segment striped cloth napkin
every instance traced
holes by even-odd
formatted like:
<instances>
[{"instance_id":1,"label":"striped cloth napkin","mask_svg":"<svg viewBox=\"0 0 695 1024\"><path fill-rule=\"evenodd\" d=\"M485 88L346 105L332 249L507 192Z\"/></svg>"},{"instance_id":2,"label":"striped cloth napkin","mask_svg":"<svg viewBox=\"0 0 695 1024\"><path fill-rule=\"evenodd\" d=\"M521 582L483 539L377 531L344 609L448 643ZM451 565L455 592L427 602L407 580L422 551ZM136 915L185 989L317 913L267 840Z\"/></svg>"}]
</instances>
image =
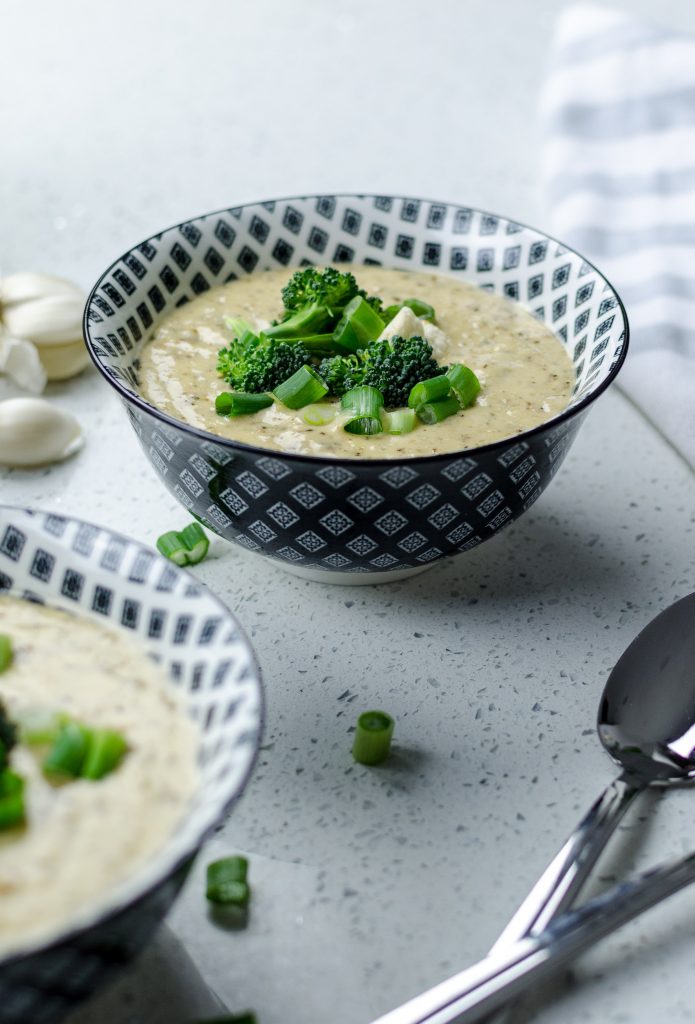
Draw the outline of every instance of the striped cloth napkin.
<instances>
[{"instance_id":1,"label":"striped cloth napkin","mask_svg":"<svg viewBox=\"0 0 695 1024\"><path fill-rule=\"evenodd\" d=\"M543 187L555 234L593 261L614 285L626 306L631 329L630 353L617 381L621 387L695 469L695 40L624 13L600 7L579 5L567 8L559 18L553 40L550 67L541 98Z\"/></svg>"}]
</instances>

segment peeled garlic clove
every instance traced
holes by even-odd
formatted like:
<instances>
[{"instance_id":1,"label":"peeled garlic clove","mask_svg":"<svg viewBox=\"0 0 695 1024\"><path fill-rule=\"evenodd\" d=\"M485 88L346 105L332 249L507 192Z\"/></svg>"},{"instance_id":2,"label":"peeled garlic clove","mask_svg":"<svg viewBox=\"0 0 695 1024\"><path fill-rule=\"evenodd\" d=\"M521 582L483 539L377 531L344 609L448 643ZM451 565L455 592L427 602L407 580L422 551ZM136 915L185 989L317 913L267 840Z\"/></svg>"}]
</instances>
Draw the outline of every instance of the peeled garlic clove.
<instances>
[{"instance_id":1,"label":"peeled garlic clove","mask_svg":"<svg viewBox=\"0 0 695 1024\"><path fill-rule=\"evenodd\" d=\"M30 342L25 339L12 337L0 325L0 373L4 373L15 381L20 387L37 394L42 392L46 383L46 371L42 364L36 347Z\"/></svg>"},{"instance_id":2,"label":"peeled garlic clove","mask_svg":"<svg viewBox=\"0 0 695 1024\"><path fill-rule=\"evenodd\" d=\"M35 398L12 398L0 402L0 465L21 467L36 466L63 460L81 449L84 439L80 424L72 415L43 399Z\"/></svg>"},{"instance_id":3,"label":"peeled garlic clove","mask_svg":"<svg viewBox=\"0 0 695 1024\"><path fill-rule=\"evenodd\" d=\"M39 357L49 381L56 381L67 379L74 376L83 370L90 362L90 358L84 342L80 339L74 342L41 346L38 350Z\"/></svg>"},{"instance_id":4,"label":"peeled garlic clove","mask_svg":"<svg viewBox=\"0 0 695 1024\"><path fill-rule=\"evenodd\" d=\"M47 274L28 272L19 272L0 279L0 305L7 307L14 304L30 301L52 295L72 295L84 299L84 293L80 287L67 279Z\"/></svg>"},{"instance_id":5,"label":"peeled garlic clove","mask_svg":"<svg viewBox=\"0 0 695 1024\"><path fill-rule=\"evenodd\" d=\"M64 294L47 296L3 307L2 318L8 331L15 336L27 338L39 346L72 342L82 337L82 317L84 302L80 296Z\"/></svg>"}]
</instances>

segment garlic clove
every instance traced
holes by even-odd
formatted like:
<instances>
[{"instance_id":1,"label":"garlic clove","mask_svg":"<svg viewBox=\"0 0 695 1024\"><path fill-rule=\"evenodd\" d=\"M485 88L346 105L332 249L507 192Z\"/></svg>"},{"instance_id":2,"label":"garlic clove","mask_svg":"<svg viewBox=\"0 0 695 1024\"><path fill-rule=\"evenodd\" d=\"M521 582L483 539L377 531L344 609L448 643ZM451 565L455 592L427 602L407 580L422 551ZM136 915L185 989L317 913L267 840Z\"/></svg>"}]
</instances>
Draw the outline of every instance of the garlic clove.
<instances>
[{"instance_id":1,"label":"garlic clove","mask_svg":"<svg viewBox=\"0 0 695 1024\"><path fill-rule=\"evenodd\" d=\"M8 331L15 336L26 338L40 346L72 342L82 337L82 317L84 302L80 296L64 294L39 298L26 302L14 304L3 308L2 318Z\"/></svg>"},{"instance_id":2,"label":"garlic clove","mask_svg":"<svg viewBox=\"0 0 695 1024\"><path fill-rule=\"evenodd\" d=\"M81 288L67 279L47 274L28 272L19 272L0 279L0 306L7 306L43 298L50 295L71 295L80 297L84 300L85 296Z\"/></svg>"},{"instance_id":3,"label":"garlic clove","mask_svg":"<svg viewBox=\"0 0 695 1024\"><path fill-rule=\"evenodd\" d=\"M30 341L22 338L16 338L8 334L0 324L0 373L4 373L12 379L21 387L36 394L41 393L45 387L47 375L36 348Z\"/></svg>"},{"instance_id":4,"label":"garlic clove","mask_svg":"<svg viewBox=\"0 0 695 1024\"><path fill-rule=\"evenodd\" d=\"M38 350L39 357L49 381L58 381L70 378L81 372L90 362L90 357L84 342L80 339L79 341L41 346Z\"/></svg>"},{"instance_id":5,"label":"garlic clove","mask_svg":"<svg viewBox=\"0 0 695 1024\"><path fill-rule=\"evenodd\" d=\"M66 459L80 449L84 441L83 433L79 422L69 413L43 399L37 398L12 398L0 402L0 465L22 467L38 466Z\"/></svg>"}]
</instances>

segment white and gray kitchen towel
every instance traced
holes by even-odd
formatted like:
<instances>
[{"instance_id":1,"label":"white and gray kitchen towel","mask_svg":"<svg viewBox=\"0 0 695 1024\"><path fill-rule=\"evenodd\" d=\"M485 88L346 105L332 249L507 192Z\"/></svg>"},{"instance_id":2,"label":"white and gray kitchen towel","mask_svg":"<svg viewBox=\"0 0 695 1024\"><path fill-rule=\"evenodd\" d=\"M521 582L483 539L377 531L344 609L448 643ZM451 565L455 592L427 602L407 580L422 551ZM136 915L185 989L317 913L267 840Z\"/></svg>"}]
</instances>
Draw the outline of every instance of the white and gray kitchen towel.
<instances>
[{"instance_id":1,"label":"white and gray kitchen towel","mask_svg":"<svg viewBox=\"0 0 695 1024\"><path fill-rule=\"evenodd\" d=\"M613 284L626 305L630 328L630 352L617 382L695 469L695 40L621 12L595 6L578 5L567 8L558 19L552 47L550 67L541 98L542 137L542 181L555 235L592 260Z\"/></svg>"}]
</instances>

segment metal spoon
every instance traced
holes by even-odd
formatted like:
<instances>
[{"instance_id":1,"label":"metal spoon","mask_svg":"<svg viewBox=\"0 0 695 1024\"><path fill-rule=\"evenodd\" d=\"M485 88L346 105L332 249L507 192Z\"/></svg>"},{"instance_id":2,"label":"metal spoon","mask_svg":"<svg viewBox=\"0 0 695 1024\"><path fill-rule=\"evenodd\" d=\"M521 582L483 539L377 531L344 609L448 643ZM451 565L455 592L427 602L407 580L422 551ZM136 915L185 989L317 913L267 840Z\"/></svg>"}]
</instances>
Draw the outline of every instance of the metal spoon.
<instances>
[{"instance_id":1,"label":"metal spoon","mask_svg":"<svg viewBox=\"0 0 695 1024\"><path fill-rule=\"evenodd\" d=\"M605 789L534 886L490 950L494 954L523 936L541 933L555 916L571 905L605 845L636 796L648 786L676 784L695 777L695 594L691 594L662 611L633 640L611 671L599 704L597 731L604 748L623 769L621 775Z\"/></svg>"},{"instance_id":2,"label":"metal spoon","mask_svg":"<svg viewBox=\"0 0 695 1024\"><path fill-rule=\"evenodd\" d=\"M552 920L571 904L606 843L636 796L651 784L669 785L695 777L695 593L664 610L638 634L613 668L601 698L597 726L600 739L608 753L622 766L622 772L590 809L523 902L490 951L488 968L514 954L513 945L526 937L543 935L543 946L552 945ZM435 1017L418 1015L420 1007L436 1005L439 986L383 1018L384 1024L417 1024ZM452 993L460 976L447 982L448 1009L440 1003L437 1023L457 1019L463 1007L458 1007L452 1017L449 1013L457 1001ZM587 919L593 928L598 918Z\"/></svg>"}]
</instances>

